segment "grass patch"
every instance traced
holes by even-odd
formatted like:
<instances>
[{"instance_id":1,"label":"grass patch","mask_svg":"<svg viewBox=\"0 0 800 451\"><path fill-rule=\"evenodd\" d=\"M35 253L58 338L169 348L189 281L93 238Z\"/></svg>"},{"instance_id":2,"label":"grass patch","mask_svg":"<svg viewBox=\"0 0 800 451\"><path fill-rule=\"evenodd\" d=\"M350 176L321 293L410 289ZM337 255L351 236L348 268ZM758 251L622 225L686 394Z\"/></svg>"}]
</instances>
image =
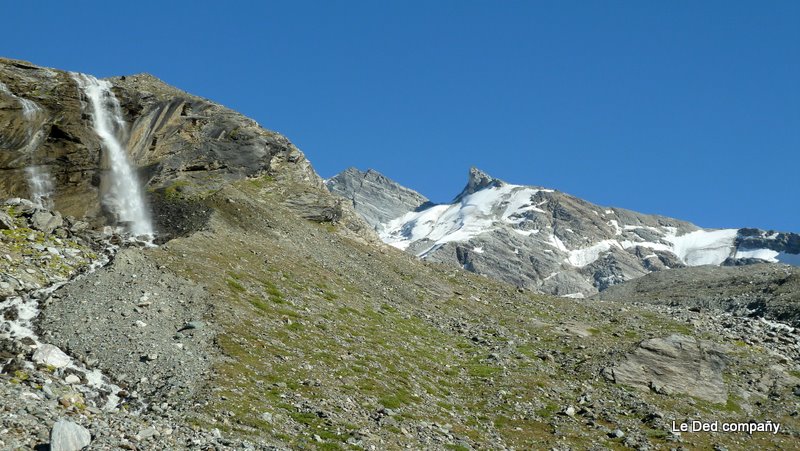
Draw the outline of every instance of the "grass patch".
<instances>
[{"instance_id":1,"label":"grass patch","mask_svg":"<svg viewBox=\"0 0 800 451\"><path fill-rule=\"evenodd\" d=\"M246 291L245 287L240 283L232 278L228 278L226 282L230 289L234 291L235 292L241 293Z\"/></svg>"},{"instance_id":2,"label":"grass patch","mask_svg":"<svg viewBox=\"0 0 800 451\"><path fill-rule=\"evenodd\" d=\"M283 294L275 284L270 281L264 281L263 284L268 296L268 299L272 302L277 304L281 304L285 303L285 298L284 300Z\"/></svg>"}]
</instances>

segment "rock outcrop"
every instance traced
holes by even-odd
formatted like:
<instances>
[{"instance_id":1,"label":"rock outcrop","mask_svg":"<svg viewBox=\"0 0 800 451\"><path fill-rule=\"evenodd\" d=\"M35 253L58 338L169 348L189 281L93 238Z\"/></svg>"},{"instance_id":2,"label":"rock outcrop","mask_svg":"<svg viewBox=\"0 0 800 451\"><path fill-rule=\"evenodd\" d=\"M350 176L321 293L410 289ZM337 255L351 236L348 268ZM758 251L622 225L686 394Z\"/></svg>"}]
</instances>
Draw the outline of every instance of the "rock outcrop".
<instances>
[{"instance_id":1,"label":"rock outcrop","mask_svg":"<svg viewBox=\"0 0 800 451\"><path fill-rule=\"evenodd\" d=\"M709 342L699 341L691 337L676 334L663 338L655 338L642 341L632 353L619 365L605 370L604 375L614 382L628 385L662 394L671 394L678 393L692 396L714 403L723 404L727 402L728 392L723 376L726 358L724 352L719 346Z\"/></svg>"},{"instance_id":2,"label":"rock outcrop","mask_svg":"<svg viewBox=\"0 0 800 451\"><path fill-rule=\"evenodd\" d=\"M352 203L353 208L376 230L382 229L383 224L406 213L422 208L430 202L427 198L416 192L404 187L371 169L364 172L352 167L326 181L327 188L333 193L345 198Z\"/></svg>"},{"instance_id":3,"label":"rock outcrop","mask_svg":"<svg viewBox=\"0 0 800 451\"><path fill-rule=\"evenodd\" d=\"M90 445L91 441L91 435L89 431L83 427L71 421L62 419L56 422L53 427L51 432L50 447L50 451L79 451Z\"/></svg>"},{"instance_id":4,"label":"rock outcrop","mask_svg":"<svg viewBox=\"0 0 800 451\"><path fill-rule=\"evenodd\" d=\"M162 240L202 228L207 221L208 209L191 200L205 195L234 180L265 175L297 181L307 188L297 200L289 191L286 199L302 206L308 217L320 220L334 220L347 214L331 214L329 209L337 203L324 194L324 185L302 153L285 137L262 128L256 122L220 105L174 88L147 74L109 78L127 123L127 138L125 144L128 155L147 191L147 200L153 211L158 233ZM114 220L103 213L101 201L101 182L108 170L101 143L84 112L87 102L70 73L14 60L0 59L0 198L17 197L33 198L35 188L31 183L30 168L36 168L37 176L47 180L54 207L64 214L86 219L96 226L108 224ZM348 218L354 230L362 227L355 218Z\"/></svg>"},{"instance_id":5,"label":"rock outcrop","mask_svg":"<svg viewBox=\"0 0 800 451\"><path fill-rule=\"evenodd\" d=\"M612 300L641 303L668 305L730 313L735 315L761 317L786 323L800 328L800 268L777 264L762 263L745 266L727 267L704 266L682 268L671 271L656 272L611 288L596 295L597 300Z\"/></svg>"}]
</instances>

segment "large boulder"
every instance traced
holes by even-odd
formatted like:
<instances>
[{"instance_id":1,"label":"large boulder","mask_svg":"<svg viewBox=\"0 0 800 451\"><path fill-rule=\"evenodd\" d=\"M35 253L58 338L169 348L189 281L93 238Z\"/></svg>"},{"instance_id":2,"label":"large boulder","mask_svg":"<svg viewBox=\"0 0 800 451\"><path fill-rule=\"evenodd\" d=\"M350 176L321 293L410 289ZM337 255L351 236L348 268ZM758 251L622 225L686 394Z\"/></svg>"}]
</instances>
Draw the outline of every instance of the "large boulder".
<instances>
[{"instance_id":1,"label":"large boulder","mask_svg":"<svg viewBox=\"0 0 800 451\"><path fill-rule=\"evenodd\" d=\"M62 368L67 366L71 361L70 357L57 347L49 344L43 344L38 347L33 356L33 359L35 363L51 366L57 368Z\"/></svg>"},{"instance_id":2,"label":"large boulder","mask_svg":"<svg viewBox=\"0 0 800 451\"><path fill-rule=\"evenodd\" d=\"M91 434L87 429L71 421L61 419L55 423L51 431L50 446L50 451L78 451L90 445L91 441Z\"/></svg>"},{"instance_id":3,"label":"large boulder","mask_svg":"<svg viewBox=\"0 0 800 451\"><path fill-rule=\"evenodd\" d=\"M53 232L57 228L63 226L63 220L59 212L52 213L44 210L39 210L32 215L30 221L32 228L36 229L48 234Z\"/></svg>"},{"instance_id":4,"label":"large boulder","mask_svg":"<svg viewBox=\"0 0 800 451\"><path fill-rule=\"evenodd\" d=\"M11 216L0 210L0 230L13 230L15 227L13 219Z\"/></svg>"},{"instance_id":5,"label":"large boulder","mask_svg":"<svg viewBox=\"0 0 800 451\"><path fill-rule=\"evenodd\" d=\"M604 371L606 377L619 384L623 384L664 394L681 393L715 403L723 404L727 402L728 393L723 376L725 365L725 354L719 346L713 343L678 334L674 334L665 338L655 338L642 341L634 351L620 364Z\"/></svg>"}]
</instances>

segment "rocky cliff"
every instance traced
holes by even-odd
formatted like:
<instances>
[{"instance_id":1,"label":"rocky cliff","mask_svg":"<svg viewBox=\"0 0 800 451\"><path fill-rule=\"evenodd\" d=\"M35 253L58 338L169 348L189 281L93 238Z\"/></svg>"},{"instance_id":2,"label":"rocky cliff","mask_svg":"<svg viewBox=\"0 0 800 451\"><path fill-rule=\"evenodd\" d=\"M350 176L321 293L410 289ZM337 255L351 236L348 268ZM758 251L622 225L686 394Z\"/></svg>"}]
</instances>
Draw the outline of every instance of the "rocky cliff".
<instances>
[{"instance_id":1,"label":"rocky cliff","mask_svg":"<svg viewBox=\"0 0 800 451\"><path fill-rule=\"evenodd\" d=\"M798 234L746 229L709 230L681 220L654 215L647 215L619 208L604 208L567 194L542 187L513 185L492 177L476 168L471 168L466 186L451 204L413 207L387 200L387 194L401 191L396 183L374 174L368 189L351 182L345 196L360 200L354 204L356 211L376 222L375 211L391 204L391 211L400 215L375 226L385 242L426 260L448 263L519 286L561 296L584 297L625 281L662 269L701 265L741 264L758 261L787 261L800 252ZM353 177L349 171L331 180L347 180ZM334 193L342 193L335 185L328 185Z\"/></svg>"},{"instance_id":2,"label":"rocky cliff","mask_svg":"<svg viewBox=\"0 0 800 451\"><path fill-rule=\"evenodd\" d=\"M308 217L325 221L342 220L358 231L365 228L360 218L343 211L339 202L324 193L324 185L300 150L284 137L261 127L256 122L218 104L186 93L168 85L147 73L109 79L113 92L120 106L125 124L120 137L146 191L147 202L152 210L160 239L183 234L200 227L207 219L207 211L183 199L207 195L230 181L267 175L287 180L305 188L288 192L286 202L291 202ZM20 61L0 59L0 172L0 197L35 197L36 185L31 183L31 167L47 182L51 205L65 214L88 220L94 225L113 225L114 219L103 210L103 182L109 175L109 164L100 138L91 126L92 118L88 110L88 100L78 85L73 74Z\"/></svg>"},{"instance_id":3,"label":"rocky cliff","mask_svg":"<svg viewBox=\"0 0 800 451\"><path fill-rule=\"evenodd\" d=\"M417 192L404 187L373 170L362 172L355 168L350 168L326 181L327 188L333 193L345 198L351 202L354 209L376 230L382 229L383 225L389 221L404 214L427 206L429 200Z\"/></svg>"}]
</instances>

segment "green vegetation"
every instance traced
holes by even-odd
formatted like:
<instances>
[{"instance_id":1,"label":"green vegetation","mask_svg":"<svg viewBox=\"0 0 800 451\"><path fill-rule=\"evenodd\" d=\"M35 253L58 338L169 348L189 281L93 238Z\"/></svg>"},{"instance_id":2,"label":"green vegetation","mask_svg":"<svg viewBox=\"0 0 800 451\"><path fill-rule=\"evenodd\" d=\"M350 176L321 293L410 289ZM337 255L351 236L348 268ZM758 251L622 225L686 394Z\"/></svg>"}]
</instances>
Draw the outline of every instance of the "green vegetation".
<instances>
[{"instance_id":1,"label":"green vegetation","mask_svg":"<svg viewBox=\"0 0 800 451\"><path fill-rule=\"evenodd\" d=\"M198 414L197 423L229 432L263 438L291 448L357 449L369 446L361 430L387 440L379 447L423 449L431 444L421 442L416 431L423 430L449 449L465 449L463 442L485 447L499 436L505 446L521 449L558 447L566 443L579 448L590 447L599 435L596 427L558 413L567 405L575 405L584 392L591 393L597 404L593 410L614 409L627 398L643 399L650 405L688 416L697 411L734 415L741 414L740 400L730 397L727 405L710 405L677 395L668 397L611 384L598 375L601 369L651 335L693 334L693 326L655 313L636 311L611 319L590 303L529 294L479 276L434 264L421 264L398 252L376 253L375 247L344 237L345 231L299 220L275 201L280 183L259 178L213 195L209 202L219 209L218 220L231 222L223 233L194 235L159 250L166 261L181 255L178 271L203 283L225 308L217 309L218 345L227 358L218 361L208 404ZM627 410L614 418L621 425L598 419L605 427L642 428L642 414ZM602 437L601 446L618 447L622 444ZM654 440L665 439L660 431L647 429Z\"/></svg>"},{"instance_id":2,"label":"green vegetation","mask_svg":"<svg viewBox=\"0 0 800 451\"><path fill-rule=\"evenodd\" d=\"M189 186L189 181L177 181L163 190L163 196L169 200L180 199L184 197L183 191Z\"/></svg>"}]
</instances>

